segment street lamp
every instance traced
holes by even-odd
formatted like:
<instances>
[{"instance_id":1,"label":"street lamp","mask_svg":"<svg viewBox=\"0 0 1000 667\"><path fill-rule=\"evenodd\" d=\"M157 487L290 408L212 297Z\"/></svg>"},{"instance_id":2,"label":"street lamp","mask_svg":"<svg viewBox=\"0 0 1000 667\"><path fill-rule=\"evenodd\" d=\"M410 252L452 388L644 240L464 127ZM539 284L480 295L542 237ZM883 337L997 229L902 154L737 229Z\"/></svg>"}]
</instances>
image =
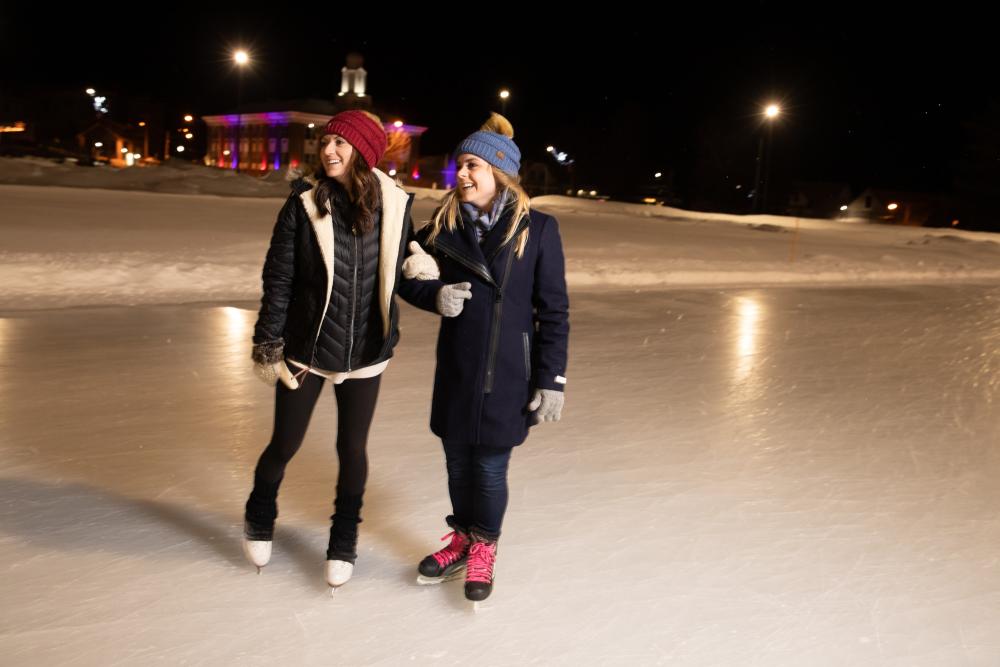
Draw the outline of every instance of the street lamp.
<instances>
[{"instance_id":1,"label":"street lamp","mask_svg":"<svg viewBox=\"0 0 1000 667\"><path fill-rule=\"evenodd\" d=\"M503 89L499 92L499 96L501 101L502 115L506 116L506 109L507 101L510 96L510 93L508 89Z\"/></svg>"},{"instance_id":2,"label":"street lamp","mask_svg":"<svg viewBox=\"0 0 1000 667\"><path fill-rule=\"evenodd\" d=\"M574 171L573 170L574 159L569 156L568 153L558 150L554 145L547 145L546 150L558 164L566 168L569 181L570 191L575 187Z\"/></svg>"},{"instance_id":3,"label":"street lamp","mask_svg":"<svg viewBox=\"0 0 1000 667\"><path fill-rule=\"evenodd\" d=\"M754 200L754 207L757 212L762 213L766 212L767 197L771 160L771 147L774 122L781 112L780 107L776 104L769 104L764 110L763 114L767 124L767 145L765 153L764 136L759 137L756 165ZM766 157L767 161L763 183L763 196L761 196L761 175L762 163Z\"/></svg>"},{"instance_id":4,"label":"street lamp","mask_svg":"<svg viewBox=\"0 0 1000 667\"><path fill-rule=\"evenodd\" d=\"M249 64L250 60L249 54L244 49L239 49L234 52L233 57L234 62L237 67L237 118L236 131L235 154L235 169L238 174L240 165L240 145L241 123L242 74L245 67Z\"/></svg>"}]
</instances>

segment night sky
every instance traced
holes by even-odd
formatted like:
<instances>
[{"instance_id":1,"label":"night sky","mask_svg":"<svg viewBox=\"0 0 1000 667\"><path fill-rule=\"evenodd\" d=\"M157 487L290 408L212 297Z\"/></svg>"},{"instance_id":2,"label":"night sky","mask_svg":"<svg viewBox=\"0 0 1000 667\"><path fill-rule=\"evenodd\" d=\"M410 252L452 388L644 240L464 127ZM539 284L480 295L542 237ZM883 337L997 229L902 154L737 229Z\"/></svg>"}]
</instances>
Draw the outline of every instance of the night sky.
<instances>
[{"instance_id":1,"label":"night sky","mask_svg":"<svg viewBox=\"0 0 1000 667\"><path fill-rule=\"evenodd\" d=\"M256 65L244 80L243 101L336 96L346 52L362 52L375 106L429 128L420 147L424 154L445 153L500 105L496 93L505 86L513 93L507 110L526 160L544 160L550 143L576 159L577 183L611 192L631 192L655 171L672 172L678 189L689 194L723 177L738 182L752 174L762 105L776 99L786 112L773 130L775 181L812 180L846 182L857 190L869 186L943 193L952 189L956 161L969 146L966 124L985 113L996 94L992 35L978 30L974 17L955 27L927 14L918 25L903 25L899 16L874 13L871 8L823 5L823 15L807 18L759 1L736 13L722 8L691 15L671 9L614 16L578 13L561 21L533 22L513 9L504 19L430 20L417 8L357 17L338 16L332 4L273 15L232 6L231 11L171 10L141 21L136 10L69 9L42 16L29 10L2 10L3 89L21 94L49 86L88 87L154 97L168 113L216 114L234 108L237 78L229 62L233 46L249 48Z\"/></svg>"}]
</instances>

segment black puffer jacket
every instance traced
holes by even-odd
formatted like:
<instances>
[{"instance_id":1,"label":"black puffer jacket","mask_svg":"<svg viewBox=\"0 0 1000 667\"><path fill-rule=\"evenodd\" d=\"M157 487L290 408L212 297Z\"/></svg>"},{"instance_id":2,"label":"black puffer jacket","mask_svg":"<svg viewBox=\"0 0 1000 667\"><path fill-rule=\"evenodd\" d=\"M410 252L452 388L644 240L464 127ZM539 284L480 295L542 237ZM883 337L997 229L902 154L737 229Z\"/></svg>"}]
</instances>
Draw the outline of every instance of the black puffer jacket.
<instances>
[{"instance_id":1,"label":"black puffer jacket","mask_svg":"<svg viewBox=\"0 0 1000 667\"><path fill-rule=\"evenodd\" d=\"M379 180L382 205L377 232L360 237L345 232L345 228L335 223L334 215L321 216L316 208L311 191L315 184L313 179L299 179L292 184L292 193L279 213L262 274L263 294L253 337L254 344L269 343L271 359L290 358L324 370L339 371L348 370L347 352L350 348L350 369L377 363L389 358L398 339L398 307L395 300L407 238L411 227L410 210L413 198L376 168L373 172ZM350 334L352 323L365 342L359 347L351 347ZM347 264L349 257L358 257L358 279L354 281L354 264ZM344 270L350 269L350 282ZM356 288L358 297L349 293ZM352 321L351 304L355 307Z\"/></svg>"},{"instance_id":2,"label":"black puffer jacket","mask_svg":"<svg viewBox=\"0 0 1000 667\"><path fill-rule=\"evenodd\" d=\"M379 208L373 231L363 234L355 232L353 208L341 196L335 198L332 209L334 237L344 241L335 243L334 278L332 293L321 328L312 366L331 371L349 371L369 365L379 356L383 341L376 295L378 280L379 234L381 213Z\"/></svg>"}]
</instances>

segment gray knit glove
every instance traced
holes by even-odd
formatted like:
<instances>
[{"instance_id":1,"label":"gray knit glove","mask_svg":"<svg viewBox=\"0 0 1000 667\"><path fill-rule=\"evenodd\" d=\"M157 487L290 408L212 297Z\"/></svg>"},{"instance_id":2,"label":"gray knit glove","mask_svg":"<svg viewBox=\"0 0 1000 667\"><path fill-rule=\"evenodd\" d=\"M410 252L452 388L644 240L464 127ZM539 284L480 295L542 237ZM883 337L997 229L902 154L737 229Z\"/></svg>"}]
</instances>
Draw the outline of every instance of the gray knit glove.
<instances>
[{"instance_id":1,"label":"gray knit glove","mask_svg":"<svg viewBox=\"0 0 1000 667\"><path fill-rule=\"evenodd\" d=\"M555 390L545 389L536 389L532 400L528 406L528 411L537 411L534 417L534 423L539 423L543 421L559 421L561 416L561 411L564 404L564 392Z\"/></svg>"},{"instance_id":2,"label":"gray knit glove","mask_svg":"<svg viewBox=\"0 0 1000 667\"><path fill-rule=\"evenodd\" d=\"M458 315L462 312L464 305L464 300L471 299L472 295L471 290L471 283L467 282L463 282L455 284L445 285L439 289L436 299L436 306L439 313L445 317L454 317Z\"/></svg>"}]
</instances>

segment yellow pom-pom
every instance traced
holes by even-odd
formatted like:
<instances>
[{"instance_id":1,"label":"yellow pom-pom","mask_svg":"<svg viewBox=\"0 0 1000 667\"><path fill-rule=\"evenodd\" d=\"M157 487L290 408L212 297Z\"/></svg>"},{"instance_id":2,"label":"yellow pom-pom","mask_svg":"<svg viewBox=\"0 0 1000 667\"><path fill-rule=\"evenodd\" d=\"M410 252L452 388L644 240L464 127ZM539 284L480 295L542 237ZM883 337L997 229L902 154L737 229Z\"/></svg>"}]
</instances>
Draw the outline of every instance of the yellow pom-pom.
<instances>
[{"instance_id":1,"label":"yellow pom-pom","mask_svg":"<svg viewBox=\"0 0 1000 667\"><path fill-rule=\"evenodd\" d=\"M494 112L486 122L482 126L479 130L497 133L512 138L514 137L514 131L510 122L503 116Z\"/></svg>"}]
</instances>

